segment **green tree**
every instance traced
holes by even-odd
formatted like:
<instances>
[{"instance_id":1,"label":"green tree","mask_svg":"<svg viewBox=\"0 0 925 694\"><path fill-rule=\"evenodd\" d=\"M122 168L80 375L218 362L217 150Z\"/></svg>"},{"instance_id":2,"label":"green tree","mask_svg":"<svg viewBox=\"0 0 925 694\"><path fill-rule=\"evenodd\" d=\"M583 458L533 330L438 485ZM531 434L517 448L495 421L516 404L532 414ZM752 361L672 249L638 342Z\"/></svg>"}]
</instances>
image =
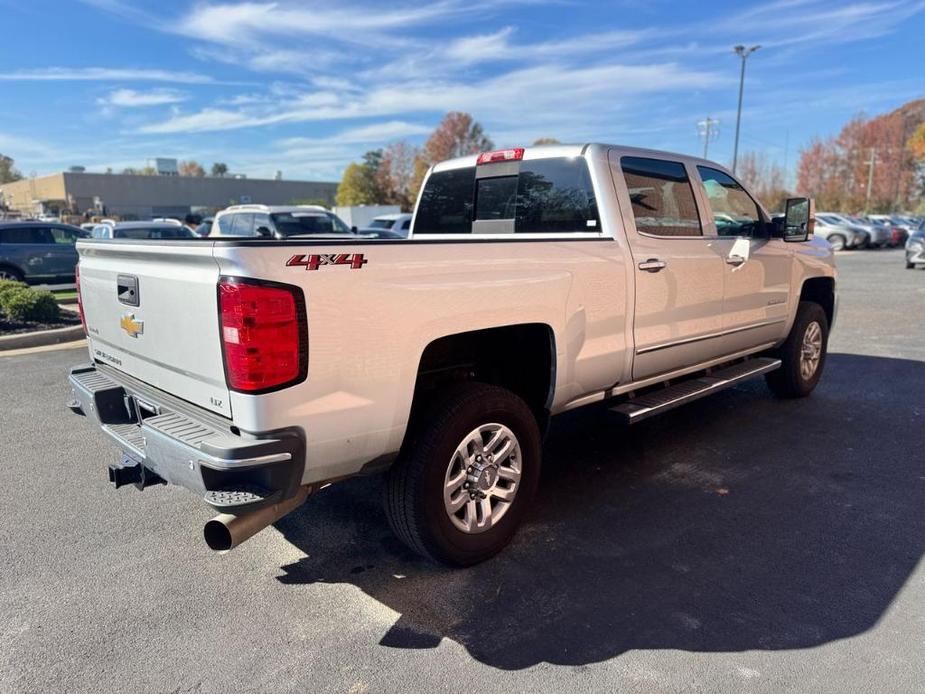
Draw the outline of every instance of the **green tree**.
<instances>
[{"instance_id":1,"label":"green tree","mask_svg":"<svg viewBox=\"0 0 925 694\"><path fill-rule=\"evenodd\" d=\"M226 163L220 162L216 162L212 164L211 171L211 175L214 177L224 177L228 172L228 167Z\"/></svg>"},{"instance_id":2,"label":"green tree","mask_svg":"<svg viewBox=\"0 0 925 694\"><path fill-rule=\"evenodd\" d=\"M15 168L13 159L0 153L0 183L8 183L23 179L21 173Z\"/></svg>"},{"instance_id":3,"label":"green tree","mask_svg":"<svg viewBox=\"0 0 925 694\"><path fill-rule=\"evenodd\" d=\"M367 164L350 163L345 170L341 182L338 187L335 199L337 206L351 206L377 203L374 187L371 184L371 178Z\"/></svg>"}]
</instances>

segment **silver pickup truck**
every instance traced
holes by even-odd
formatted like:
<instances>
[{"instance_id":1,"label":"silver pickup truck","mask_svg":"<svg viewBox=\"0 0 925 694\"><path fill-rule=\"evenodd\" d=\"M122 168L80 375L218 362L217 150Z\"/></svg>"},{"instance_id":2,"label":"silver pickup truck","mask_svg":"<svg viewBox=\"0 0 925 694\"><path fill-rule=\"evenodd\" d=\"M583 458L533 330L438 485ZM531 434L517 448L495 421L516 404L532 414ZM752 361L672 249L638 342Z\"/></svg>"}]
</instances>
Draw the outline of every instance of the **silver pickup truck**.
<instances>
[{"instance_id":1,"label":"silver pickup truck","mask_svg":"<svg viewBox=\"0 0 925 694\"><path fill-rule=\"evenodd\" d=\"M91 416L122 452L108 472L114 486L170 483L188 488L219 513L203 530L212 549L230 549L292 510L326 484L354 475L385 473L385 505L393 530L409 546L431 559L455 565L479 563L505 547L530 506L539 480L542 438L552 415L606 400L616 425L630 424L759 375L778 397L806 397L819 382L837 306L833 254L826 242L812 237L813 203L803 197L789 200L785 217L773 219L749 191L716 163L674 154L599 144L504 150L442 162L427 174L406 241L292 236L283 239L89 240L79 242L79 295L91 362L71 370L72 410Z\"/></svg>"}]
</instances>

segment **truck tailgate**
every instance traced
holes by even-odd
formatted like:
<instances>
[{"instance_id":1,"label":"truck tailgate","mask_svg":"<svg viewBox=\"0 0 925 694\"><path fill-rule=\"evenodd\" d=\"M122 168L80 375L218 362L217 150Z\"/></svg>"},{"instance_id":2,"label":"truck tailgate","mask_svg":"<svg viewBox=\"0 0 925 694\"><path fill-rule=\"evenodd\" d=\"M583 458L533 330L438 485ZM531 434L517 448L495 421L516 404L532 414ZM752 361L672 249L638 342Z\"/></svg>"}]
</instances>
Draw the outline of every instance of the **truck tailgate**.
<instances>
[{"instance_id":1,"label":"truck tailgate","mask_svg":"<svg viewBox=\"0 0 925 694\"><path fill-rule=\"evenodd\" d=\"M91 353L94 358L155 387L224 416L231 415L221 349L217 303L218 266L213 257L213 243L206 241L129 243L118 241L78 242L80 257L80 288Z\"/></svg>"}]
</instances>

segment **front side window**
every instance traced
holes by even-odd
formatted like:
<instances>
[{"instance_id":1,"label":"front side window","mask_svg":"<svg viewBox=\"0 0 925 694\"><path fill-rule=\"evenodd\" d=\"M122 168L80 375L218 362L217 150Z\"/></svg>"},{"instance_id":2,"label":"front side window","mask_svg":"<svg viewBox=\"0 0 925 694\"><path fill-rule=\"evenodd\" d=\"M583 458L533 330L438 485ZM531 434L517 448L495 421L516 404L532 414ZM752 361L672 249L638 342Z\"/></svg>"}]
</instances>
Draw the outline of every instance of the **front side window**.
<instances>
[{"instance_id":1,"label":"front side window","mask_svg":"<svg viewBox=\"0 0 925 694\"><path fill-rule=\"evenodd\" d=\"M55 243L65 245L74 245L79 237L78 231L57 227L52 227L51 232Z\"/></svg>"},{"instance_id":2,"label":"front side window","mask_svg":"<svg viewBox=\"0 0 925 694\"><path fill-rule=\"evenodd\" d=\"M724 172L704 166L697 167L712 209L717 232L721 236L756 236L762 224L762 219L758 206L738 182Z\"/></svg>"},{"instance_id":3,"label":"front side window","mask_svg":"<svg viewBox=\"0 0 925 694\"><path fill-rule=\"evenodd\" d=\"M629 193L637 231L658 236L702 236L702 228L692 187L683 163L637 157L621 157L621 166Z\"/></svg>"},{"instance_id":4,"label":"front side window","mask_svg":"<svg viewBox=\"0 0 925 694\"><path fill-rule=\"evenodd\" d=\"M378 218L372 220L368 228L377 229L389 229L394 225L395 220Z\"/></svg>"}]
</instances>

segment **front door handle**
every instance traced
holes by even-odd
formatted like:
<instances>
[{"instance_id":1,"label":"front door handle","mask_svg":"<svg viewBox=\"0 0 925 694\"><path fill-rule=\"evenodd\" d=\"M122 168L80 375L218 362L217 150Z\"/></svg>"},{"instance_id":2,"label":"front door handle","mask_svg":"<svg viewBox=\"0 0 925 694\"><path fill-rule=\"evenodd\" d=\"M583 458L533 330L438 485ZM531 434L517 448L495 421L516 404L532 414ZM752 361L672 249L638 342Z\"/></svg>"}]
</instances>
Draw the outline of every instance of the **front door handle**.
<instances>
[{"instance_id":1,"label":"front door handle","mask_svg":"<svg viewBox=\"0 0 925 694\"><path fill-rule=\"evenodd\" d=\"M650 258L645 261L639 262L638 267L641 270L652 273L659 272L667 266L667 262L654 258Z\"/></svg>"},{"instance_id":2,"label":"front door handle","mask_svg":"<svg viewBox=\"0 0 925 694\"><path fill-rule=\"evenodd\" d=\"M746 262L746 258L740 255L731 255L726 258L725 261L728 264L736 267L740 266Z\"/></svg>"}]
</instances>

